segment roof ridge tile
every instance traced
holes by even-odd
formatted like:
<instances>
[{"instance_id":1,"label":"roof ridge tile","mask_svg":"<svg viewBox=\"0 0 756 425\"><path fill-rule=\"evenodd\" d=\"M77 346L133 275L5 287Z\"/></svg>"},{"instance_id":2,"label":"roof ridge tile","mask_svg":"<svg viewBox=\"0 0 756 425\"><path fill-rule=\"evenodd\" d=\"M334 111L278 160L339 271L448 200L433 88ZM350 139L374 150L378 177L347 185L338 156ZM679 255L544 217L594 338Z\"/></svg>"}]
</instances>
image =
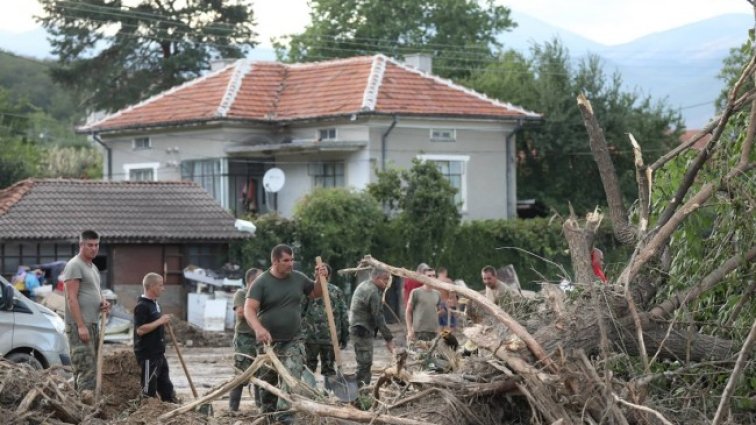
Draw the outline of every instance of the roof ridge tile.
<instances>
[{"instance_id":1,"label":"roof ridge tile","mask_svg":"<svg viewBox=\"0 0 756 425\"><path fill-rule=\"evenodd\" d=\"M249 59L241 59L234 62L235 68L232 75L229 79L226 91L215 114L216 117L226 117L237 96L246 77L254 68L254 64Z\"/></svg>"},{"instance_id":2,"label":"roof ridge tile","mask_svg":"<svg viewBox=\"0 0 756 425\"><path fill-rule=\"evenodd\" d=\"M380 87L382 83L385 72L387 58L383 55L375 55L372 62L370 74L369 74L363 95L361 110L365 111L374 111L376 106Z\"/></svg>"}]
</instances>

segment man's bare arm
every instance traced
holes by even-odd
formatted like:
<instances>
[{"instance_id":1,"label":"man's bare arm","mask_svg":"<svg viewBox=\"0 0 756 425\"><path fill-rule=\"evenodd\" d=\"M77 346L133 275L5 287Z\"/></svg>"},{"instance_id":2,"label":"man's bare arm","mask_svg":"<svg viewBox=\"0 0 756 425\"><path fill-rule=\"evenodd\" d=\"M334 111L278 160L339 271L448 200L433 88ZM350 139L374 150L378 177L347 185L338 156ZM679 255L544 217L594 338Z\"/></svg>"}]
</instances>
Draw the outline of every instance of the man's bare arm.
<instances>
[{"instance_id":1,"label":"man's bare arm","mask_svg":"<svg viewBox=\"0 0 756 425\"><path fill-rule=\"evenodd\" d=\"M64 282L69 310L77 327L85 326L79 303L78 296L80 284L80 279L72 279Z\"/></svg>"},{"instance_id":2,"label":"man's bare arm","mask_svg":"<svg viewBox=\"0 0 756 425\"><path fill-rule=\"evenodd\" d=\"M244 317L250 327L252 328L256 335L256 339L264 343L270 343L272 338L267 330L261 323L257 317L260 305L259 301L251 298L247 298L244 307Z\"/></svg>"},{"instance_id":3,"label":"man's bare arm","mask_svg":"<svg viewBox=\"0 0 756 425\"><path fill-rule=\"evenodd\" d=\"M172 315L168 314L164 314L159 318L152 322L141 325L136 330L137 335L142 336L146 334L150 333L157 329L160 326L170 321Z\"/></svg>"}]
</instances>

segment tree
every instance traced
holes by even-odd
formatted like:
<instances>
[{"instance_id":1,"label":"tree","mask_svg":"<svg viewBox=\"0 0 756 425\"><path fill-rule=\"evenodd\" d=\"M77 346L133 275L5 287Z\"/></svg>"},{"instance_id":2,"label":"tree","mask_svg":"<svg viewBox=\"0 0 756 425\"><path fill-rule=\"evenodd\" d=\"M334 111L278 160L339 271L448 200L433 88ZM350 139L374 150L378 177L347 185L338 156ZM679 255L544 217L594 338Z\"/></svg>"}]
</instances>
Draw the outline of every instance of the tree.
<instances>
[{"instance_id":1,"label":"tree","mask_svg":"<svg viewBox=\"0 0 756 425\"><path fill-rule=\"evenodd\" d=\"M411 264L422 262L433 264L441 257L460 220L460 214L454 200L456 190L440 172L435 164L414 159L411 168L406 170L390 170L378 173L378 180L368 186L368 193L384 205L395 205L398 210L393 212L397 216L387 225L399 227L391 234L402 235L399 257Z\"/></svg>"},{"instance_id":2,"label":"tree","mask_svg":"<svg viewBox=\"0 0 756 425\"><path fill-rule=\"evenodd\" d=\"M249 48L254 47L253 16L251 6L242 1L202 0L142 0L134 7L123 6L121 0L39 0L45 12L37 19L49 33L54 54L58 57L58 63L51 71L54 81L84 93L84 104L91 109L114 111L198 76L209 67L209 61L215 57L231 58L243 56Z\"/></svg>"},{"instance_id":3,"label":"tree","mask_svg":"<svg viewBox=\"0 0 756 425\"><path fill-rule=\"evenodd\" d=\"M651 98L623 90L621 77L616 74L608 77L603 71L599 57L591 56L574 64L569 52L559 40L532 47L529 59L515 52L504 52L496 62L473 74L464 84L495 98L502 99L545 115L543 122L533 126L527 126L518 136L518 196L522 198L538 198L554 209L565 212L569 201L578 211L586 211L605 203L601 182L591 154L585 145L586 136L579 111L574 107L575 97L581 92L591 99L596 116L601 120L625 201L635 199L635 189L632 152L626 133L631 131L644 146L644 156L647 161L655 159L661 152L677 144L681 126L681 117L662 102L654 102ZM579 178L582 184L575 186L574 178Z\"/></svg>"},{"instance_id":4,"label":"tree","mask_svg":"<svg viewBox=\"0 0 756 425\"><path fill-rule=\"evenodd\" d=\"M279 58L295 62L381 53L394 57L399 57L412 53L426 52L434 56L434 73L447 77L467 76L471 68L480 67L480 62L493 59L493 48L500 45L496 37L501 32L511 29L516 25L510 18L508 8L496 5L493 0L482 2L471 0L312 0L311 5L311 22L302 33L285 37L275 43Z\"/></svg>"}]
</instances>

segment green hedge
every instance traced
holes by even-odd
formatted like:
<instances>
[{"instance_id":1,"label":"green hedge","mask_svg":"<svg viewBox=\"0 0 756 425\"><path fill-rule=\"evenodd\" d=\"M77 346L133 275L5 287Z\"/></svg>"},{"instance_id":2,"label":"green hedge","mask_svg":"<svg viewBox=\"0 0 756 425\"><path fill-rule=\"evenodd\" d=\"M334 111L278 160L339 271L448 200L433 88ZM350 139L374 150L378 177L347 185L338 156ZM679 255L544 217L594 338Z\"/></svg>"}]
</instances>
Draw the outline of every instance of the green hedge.
<instances>
[{"instance_id":1,"label":"green hedge","mask_svg":"<svg viewBox=\"0 0 756 425\"><path fill-rule=\"evenodd\" d=\"M538 219L523 220L488 220L463 222L457 227L448 244L439 255L435 267L444 266L449 269L450 277L464 279L471 288L481 288L480 269L488 264L498 267L508 264L513 264L524 288L536 290L539 286L535 283L545 279L555 282L563 275L560 265L571 276L572 271L567 244L562 233L560 220ZM414 270L417 264L416 259L406 257L404 232L399 221L376 218L370 207L372 219L377 221L371 224L354 222L352 218L339 215L333 219L336 223L349 224L339 231L326 215L320 215L315 227L312 222L302 225L303 221L290 220L275 216L263 216L252 218L257 227L256 237L242 243L235 249L240 263L245 267L269 267L269 250L277 243L284 242L293 246L302 270L309 274L316 255L321 255L336 268L353 266L365 254L370 254L380 260L389 264ZM608 224L603 224L599 230L595 244L604 250L607 263L607 272L611 278L616 268L612 263L613 259L626 258L626 250L615 244ZM358 253L345 249L344 240L352 240L358 234L362 241L370 241L367 252ZM352 211L352 215L359 216L365 214L365 209L357 208ZM307 247L302 246L302 241L312 241ZM339 278L336 283L344 283Z\"/></svg>"}]
</instances>

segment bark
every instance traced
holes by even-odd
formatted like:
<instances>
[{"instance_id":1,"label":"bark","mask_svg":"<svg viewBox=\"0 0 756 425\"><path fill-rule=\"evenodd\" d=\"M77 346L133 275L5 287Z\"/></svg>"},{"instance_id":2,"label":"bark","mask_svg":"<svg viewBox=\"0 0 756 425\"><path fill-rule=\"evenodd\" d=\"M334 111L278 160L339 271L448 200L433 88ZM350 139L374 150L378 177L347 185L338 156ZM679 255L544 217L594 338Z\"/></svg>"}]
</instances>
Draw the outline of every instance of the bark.
<instances>
[{"instance_id":1,"label":"bark","mask_svg":"<svg viewBox=\"0 0 756 425\"><path fill-rule=\"evenodd\" d=\"M597 164L609 207L609 212L612 222L615 236L622 244L633 244L636 240L636 229L628 221L619 183L614 166L608 151L608 146L601 128L594 114L589 100L582 94L577 97L577 103L583 117L583 120L589 136L590 146Z\"/></svg>"},{"instance_id":2,"label":"bark","mask_svg":"<svg viewBox=\"0 0 756 425\"><path fill-rule=\"evenodd\" d=\"M573 266L574 282L588 284L595 280L591 264L591 251L596 231L600 225L603 216L595 212L587 215L584 227L580 227L582 226L572 210L570 216L563 224L563 232L568 243L571 258Z\"/></svg>"}]
</instances>

